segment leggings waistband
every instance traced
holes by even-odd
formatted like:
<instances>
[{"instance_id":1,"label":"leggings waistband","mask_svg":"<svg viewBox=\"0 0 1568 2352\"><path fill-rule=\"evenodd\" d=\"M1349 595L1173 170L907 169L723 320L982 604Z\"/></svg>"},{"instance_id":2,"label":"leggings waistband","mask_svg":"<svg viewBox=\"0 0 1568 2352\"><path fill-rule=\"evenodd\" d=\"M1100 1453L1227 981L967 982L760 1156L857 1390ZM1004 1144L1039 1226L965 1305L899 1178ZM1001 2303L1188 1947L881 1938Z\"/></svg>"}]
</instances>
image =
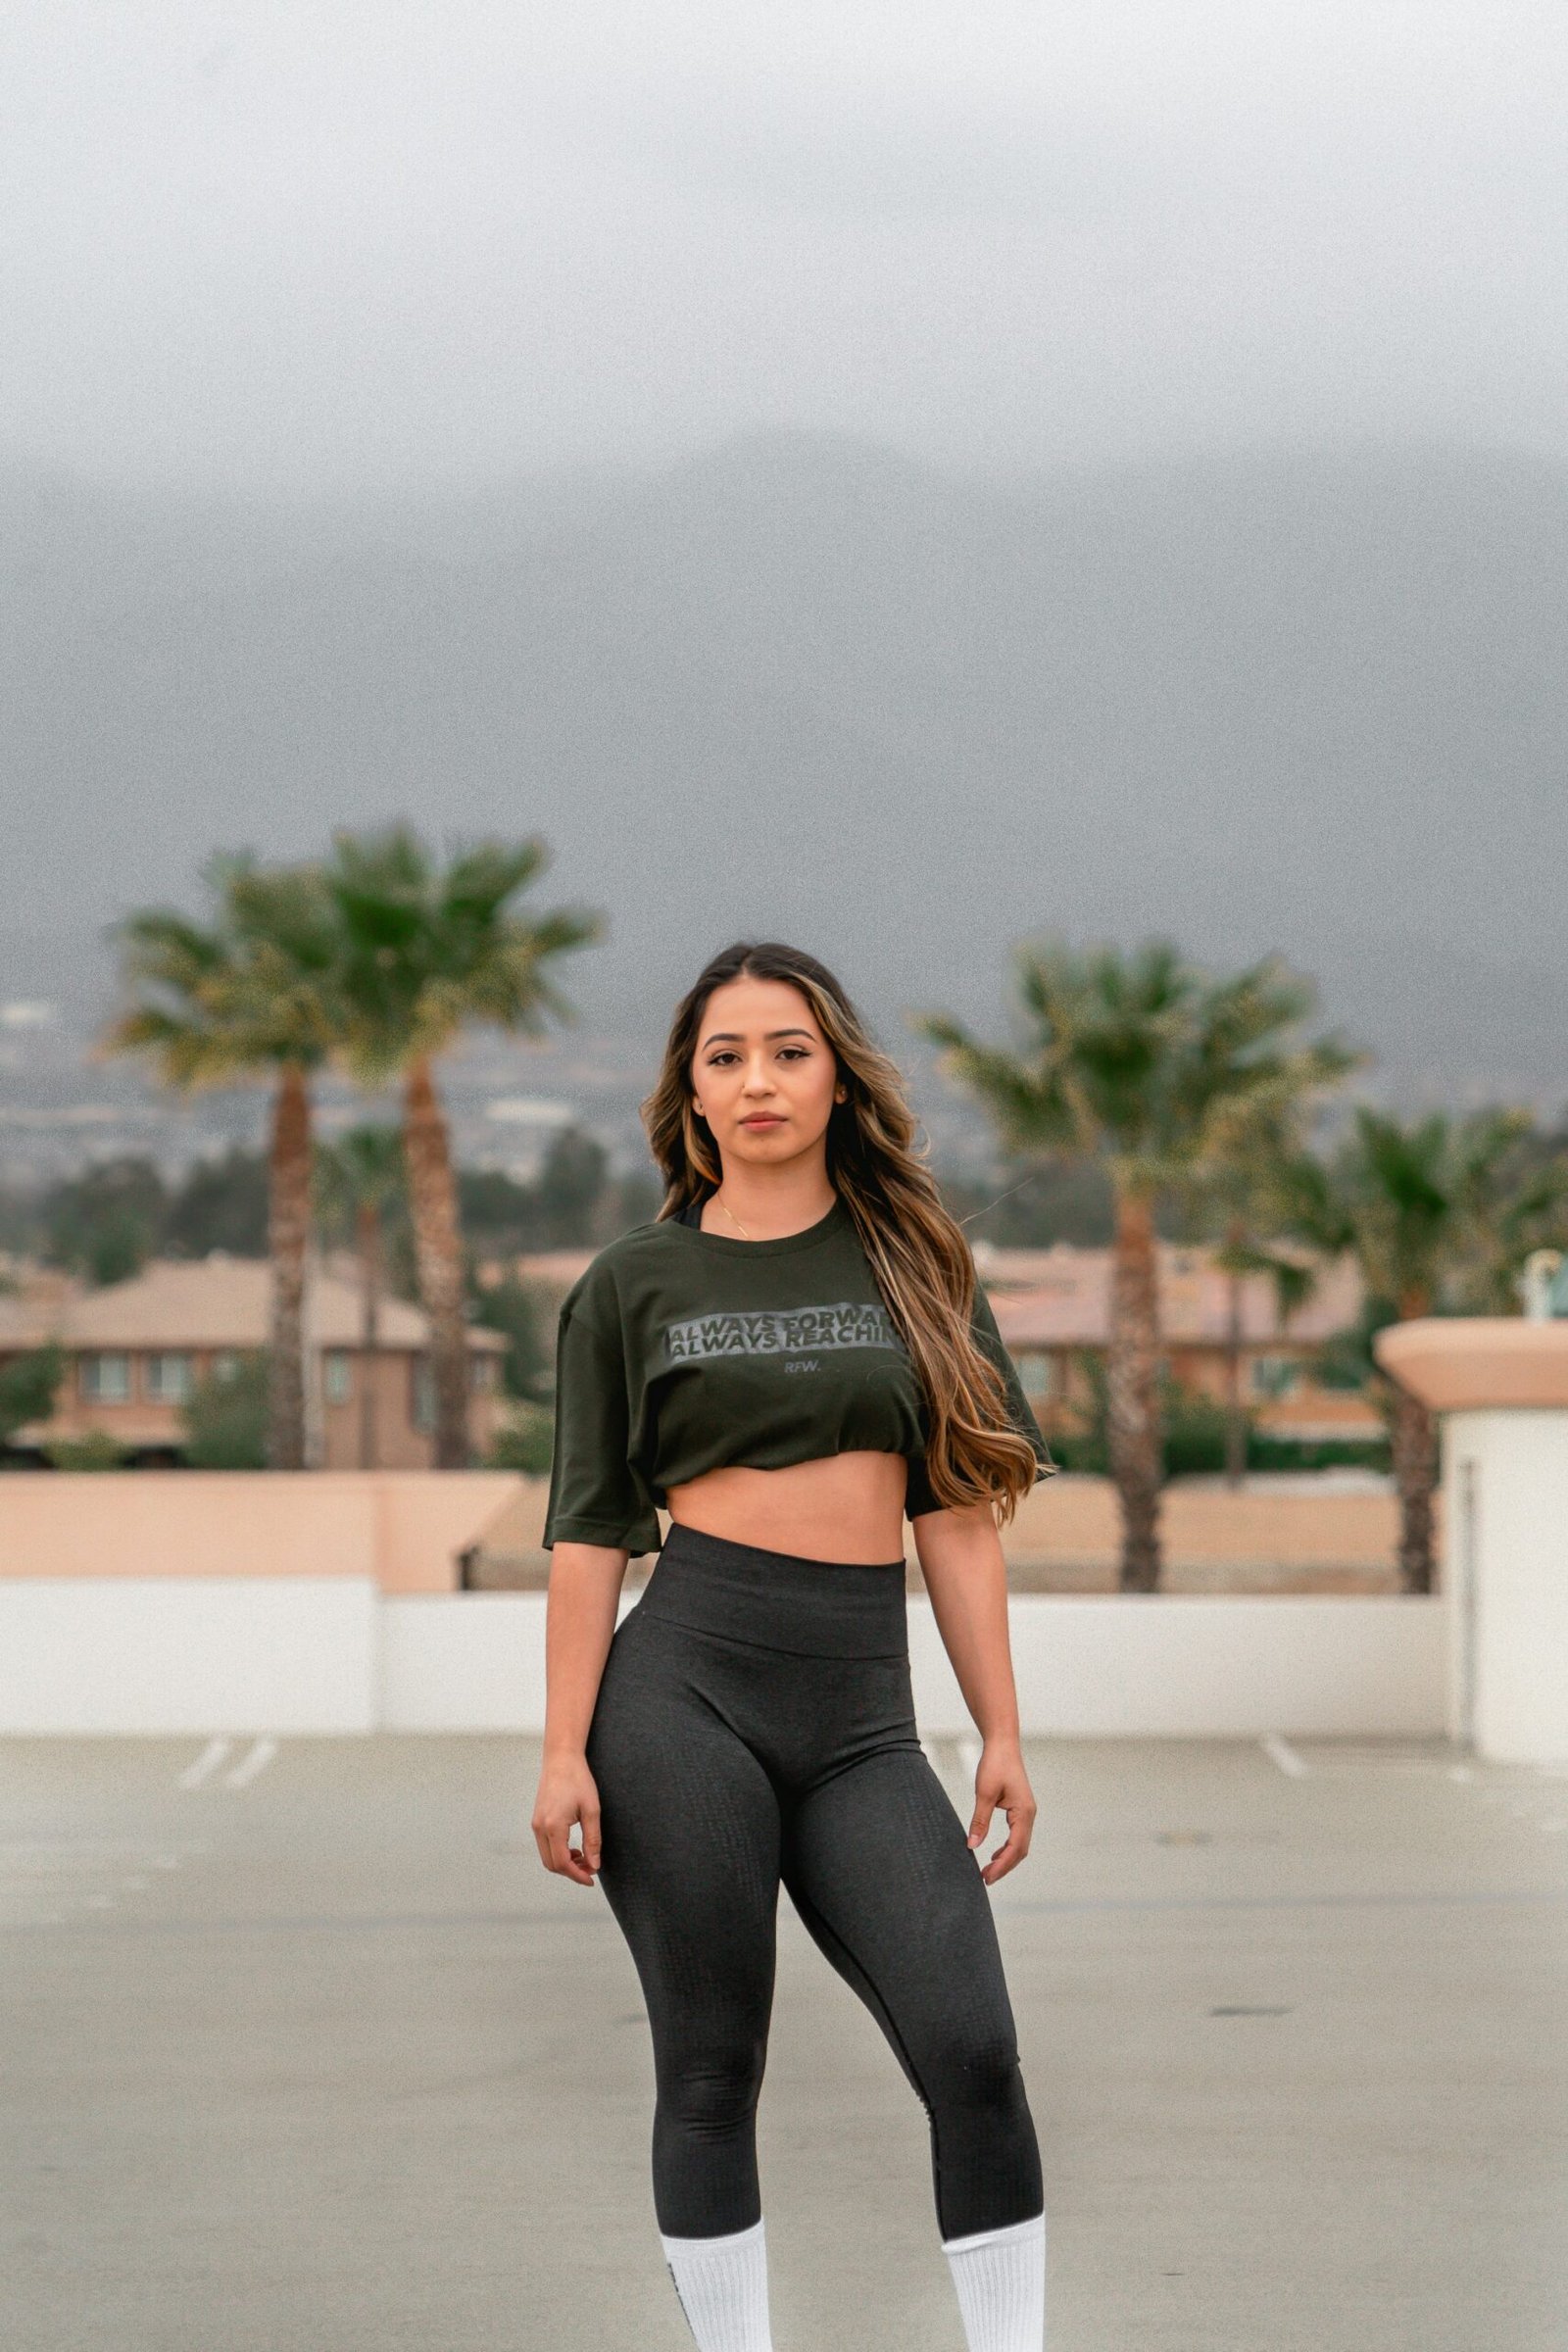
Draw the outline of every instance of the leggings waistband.
<instances>
[{"instance_id":1,"label":"leggings waistband","mask_svg":"<svg viewBox=\"0 0 1568 2352\"><path fill-rule=\"evenodd\" d=\"M673 1523L637 1610L653 1618L701 1634L802 1656L848 1658L904 1657L907 1652L905 1561L869 1564L826 1562L729 1541Z\"/></svg>"}]
</instances>

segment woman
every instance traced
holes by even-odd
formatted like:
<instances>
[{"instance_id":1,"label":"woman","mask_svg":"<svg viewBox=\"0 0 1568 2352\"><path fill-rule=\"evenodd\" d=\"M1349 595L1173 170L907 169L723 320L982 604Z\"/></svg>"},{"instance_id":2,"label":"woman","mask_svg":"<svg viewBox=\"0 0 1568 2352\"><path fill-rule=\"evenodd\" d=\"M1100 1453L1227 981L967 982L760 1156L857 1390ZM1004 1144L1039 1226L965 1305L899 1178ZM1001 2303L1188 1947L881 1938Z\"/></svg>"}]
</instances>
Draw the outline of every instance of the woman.
<instances>
[{"instance_id":1,"label":"woman","mask_svg":"<svg viewBox=\"0 0 1568 2352\"><path fill-rule=\"evenodd\" d=\"M770 2010L779 1884L829 1961L872 2009L928 2112L938 2219L971 2352L1038 2352L1043 2340L1045 2237L1041 2170L993 1923L984 1891L1025 1858L1036 1812L1020 1749L998 1523L1052 1465L958 1232L918 1156L896 1066L873 1046L837 980L810 956L780 945L737 945L713 959L678 1009L645 1122L668 1190L661 1215L601 1251L562 1306L557 1439L544 1543L551 1547L546 1748L532 1827L546 1867L585 1886L599 1877L643 1983L655 2049L654 2197L664 2253L700 2352L770 2352L755 2126ZM910 1702L902 1543L907 1515L941 1635L984 1742L967 1838L921 1748ZM641 1603L614 1626L627 1558L660 1549L659 1505L672 1525ZM1009 1834L983 1870L974 1853L1000 1807Z\"/></svg>"}]
</instances>

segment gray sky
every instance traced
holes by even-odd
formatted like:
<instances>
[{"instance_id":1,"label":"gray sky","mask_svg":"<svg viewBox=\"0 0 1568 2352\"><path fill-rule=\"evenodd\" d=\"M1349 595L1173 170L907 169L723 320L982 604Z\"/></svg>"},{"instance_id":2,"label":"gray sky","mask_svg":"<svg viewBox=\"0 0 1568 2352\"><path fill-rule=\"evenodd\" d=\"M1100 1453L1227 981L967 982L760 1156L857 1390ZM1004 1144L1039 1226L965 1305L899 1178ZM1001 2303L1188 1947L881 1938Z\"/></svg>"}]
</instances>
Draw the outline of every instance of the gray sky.
<instances>
[{"instance_id":1,"label":"gray sky","mask_svg":"<svg viewBox=\"0 0 1568 2352\"><path fill-rule=\"evenodd\" d=\"M286 491L482 480L554 465L650 457L753 428L792 423L860 432L958 466L1004 470L1278 438L1466 439L1568 455L1564 118L1568 17L1559 0L1048 3L1044 1L562 0L548 9L506 0L12 1L0 25L0 456L119 476Z\"/></svg>"}]
</instances>

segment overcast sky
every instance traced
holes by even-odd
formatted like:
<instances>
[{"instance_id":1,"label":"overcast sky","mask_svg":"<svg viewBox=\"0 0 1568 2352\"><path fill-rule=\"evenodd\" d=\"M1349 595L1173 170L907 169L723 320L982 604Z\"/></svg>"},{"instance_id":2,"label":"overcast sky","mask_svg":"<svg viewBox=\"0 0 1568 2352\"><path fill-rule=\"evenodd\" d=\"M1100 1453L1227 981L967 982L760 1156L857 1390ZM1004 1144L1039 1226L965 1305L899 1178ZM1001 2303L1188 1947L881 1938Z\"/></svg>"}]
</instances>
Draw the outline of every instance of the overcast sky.
<instances>
[{"instance_id":1,"label":"overcast sky","mask_svg":"<svg viewBox=\"0 0 1568 2352\"><path fill-rule=\"evenodd\" d=\"M12 0L0 21L0 457L131 478L293 491L483 480L566 463L639 460L772 424L849 429L961 466L1003 471L1279 438L1463 439L1565 454L1568 11L1559 0L1342 1L1052 1L562 0Z\"/></svg>"}]
</instances>

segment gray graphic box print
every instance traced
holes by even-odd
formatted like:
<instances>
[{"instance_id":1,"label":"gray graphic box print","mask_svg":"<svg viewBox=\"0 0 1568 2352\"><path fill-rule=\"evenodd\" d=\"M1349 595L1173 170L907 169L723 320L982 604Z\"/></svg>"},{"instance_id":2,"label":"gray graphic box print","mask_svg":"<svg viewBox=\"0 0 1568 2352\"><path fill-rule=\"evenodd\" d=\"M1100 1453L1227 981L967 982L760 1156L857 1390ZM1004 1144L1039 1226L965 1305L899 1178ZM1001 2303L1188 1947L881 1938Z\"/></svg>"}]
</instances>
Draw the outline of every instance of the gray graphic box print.
<instances>
[{"instance_id":1,"label":"gray graphic box print","mask_svg":"<svg viewBox=\"0 0 1568 2352\"><path fill-rule=\"evenodd\" d=\"M789 1310L734 1311L710 1314L670 1325L664 1334L666 1358L672 1365L716 1356L792 1354L839 1349L872 1348L902 1351L902 1343L884 1306L843 1301Z\"/></svg>"}]
</instances>

